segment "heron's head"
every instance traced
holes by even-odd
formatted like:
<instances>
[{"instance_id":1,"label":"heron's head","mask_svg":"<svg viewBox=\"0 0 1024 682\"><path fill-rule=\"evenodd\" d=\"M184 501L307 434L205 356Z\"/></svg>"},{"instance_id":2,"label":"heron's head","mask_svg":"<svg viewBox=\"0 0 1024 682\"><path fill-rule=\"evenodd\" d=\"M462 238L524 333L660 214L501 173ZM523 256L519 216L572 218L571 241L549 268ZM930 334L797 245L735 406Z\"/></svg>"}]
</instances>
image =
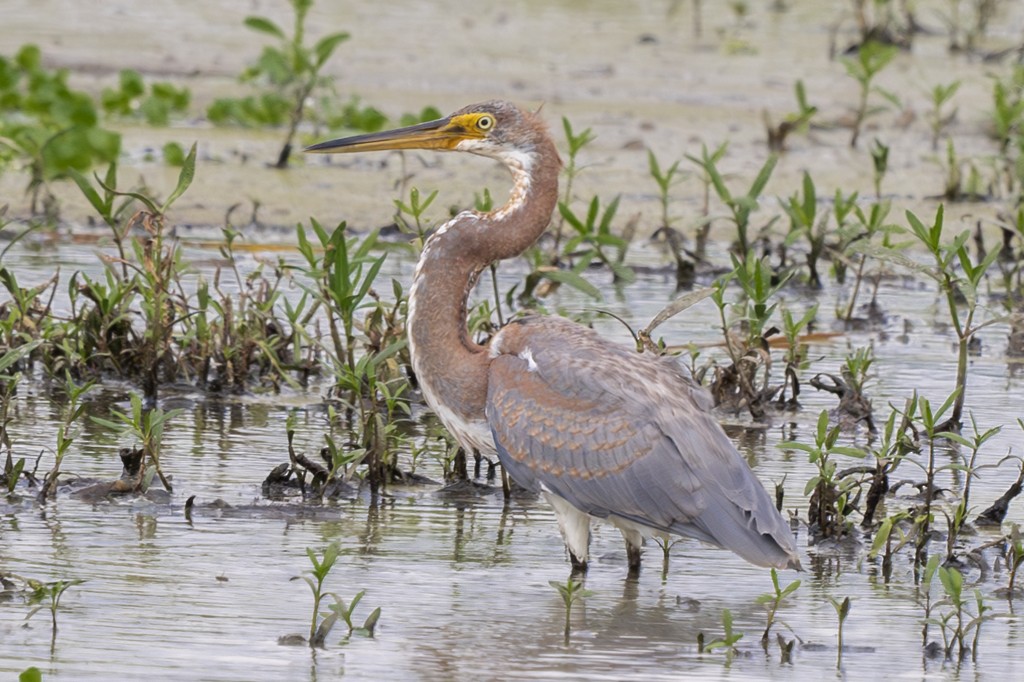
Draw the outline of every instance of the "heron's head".
<instances>
[{"instance_id":1,"label":"heron's head","mask_svg":"<svg viewBox=\"0 0 1024 682\"><path fill-rule=\"evenodd\" d=\"M513 104L505 101L495 100L465 107L444 118L397 129L331 140L310 146L304 151L314 153L346 153L368 151L418 149L470 152L499 159L511 165L529 165L525 161L534 153L538 145L549 139L544 125L535 115L523 111Z\"/></svg>"}]
</instances>

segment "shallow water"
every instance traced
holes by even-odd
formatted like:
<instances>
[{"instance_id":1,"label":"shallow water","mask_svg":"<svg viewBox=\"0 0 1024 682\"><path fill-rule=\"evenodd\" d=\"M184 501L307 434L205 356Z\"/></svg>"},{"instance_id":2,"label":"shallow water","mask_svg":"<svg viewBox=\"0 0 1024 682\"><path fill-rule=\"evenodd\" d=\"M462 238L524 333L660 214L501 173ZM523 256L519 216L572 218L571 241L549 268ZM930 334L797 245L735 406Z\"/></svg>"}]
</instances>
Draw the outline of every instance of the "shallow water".
<instances>
[{"instance_id":1,"label":"shallow water","mask_svg":"<svg viewBox=\"0 0 1024 682\"><path fill-rule=\"evenodd\" d=\"M1013 677L1024 633L1011 604L993 593L1006 582L1005 570L966 572L998 617L983 626L978 662L958 667L922 656L920 633L923 611L911 579L908 549L898 553L889 587L863 549L809 547L804 527L797 529L805 573L783 572L782 583L803 579L772 630L799 639L792 664L781 664L774 637L767 656L758 643L765 615L754 599L771 589L769 575L726 552L685 540L673 547L670 571L662 578L658 547L648 547L640 580L628 580L619 532L598 526L586 587L594 593L574 607L571 640L563 640L563 606L548 580L565 580L569 566L551 510L539 500L447 499L433 486L394 488L378 502L362 495L315 510L272 503L261 498L260 483L273 466L288 459L283 423L288 410L299 409L298 449L313 453L327 428L320 391L212 399L180 388L165 395L165 405L186 408L165 434L164 465L176 485L169 503L140 501L90 504L62 492L43 508L26 496L0 501L0 571L38 579L85 578L64 595L54 644L45 612L27 621L23 594L0 604L0 677L37 665L48 679L270 680L365 679L822 679L836 667L836 617L828 598L854 600L845 628L844 675L853 678ZM497 5L398 0L388 3L318 3L311 18L316 31L350 29L354 36L331 65L343 96L353 91L394 117L430 104L445 110L497 95L539 105L557 133L562 115L598 133L577 186L579 197L623 195L619 216L640 215L641 235L658 223L657 194L646 172L646 146L668 161L729 139L731 151L722 166L744 185L765 160L761 110L778 119L795 108L792 86L801 77L827 123L842 118L856 98L840 64L825 58L833 14L824 3L791 3L788 13L773 13L760 3L740 22L720 3L705 3L705 34L693 38L689 3L542 3L525 0ZM424 191L441 187L431 220L489 184L496 197L507 183L504 172L479 159L422 156L317 160L283 174L262 165L275 156L278 132L220 130L192 120L166 130L126 127L124 179L169 189L177 172L144 158L166 140L201 141L198 179L171 216L186 235L214 235L231 203L260 201L258 240L294 242L292 225L314 214L326 225L344 218L361 230L390 222L395 183L404 168ZM69 67L75 84L97 91L127 65L192 87L198 110L216 95L243 93L234 76L258 53L262 38L243 28L237 2L180 3L143 12L137 3L109 1L100 9L66 0L7 1L0 47L6 55L28 40L39 42L50 64ZM923 37L879 81L905 98L907 112L886 112L863 137L881 136L894 150L883 193L894 200L893 221L908 207L930 216L942 182L923 121L930 86L964 78L951 131L962 155L994 154L986 132L991 80L1006 68L946 54L942 36ZM938 403L946 397L956 375L952 333L941 324L941 302L928 283L892 278L879 291L885 326L814 346L812 371L836 372L849 349L872 344L876 355L871 395L877 419L916 390ZM982 355L972 358L968 406L981 428L1005 426L982 452L986 463L1020 451L1024 374L1004 357L1007 328L997 324L984 329ZM776 448L785 439L809 440L817 411L835 406L834 398L807 390L801 397L805 410L754 428L741 416L724 415L731 435L765 484L786 479L786 508L807 517L803 488L813 469L804 456ZM324 650L278 645L281 635L307 632L311 603L306 583L292 580L310 567L305 552L336 541L343 553L326 586L347 599L366 589L355 618L383 608L376 637L344 640L337 626ZM840 188L872 195L869 157L846 146L848 130L826 126L790 142L765 197L791 195L805 169L811 170L823 197ZM60 416L41 385L25 382L11 429L16 455L48 467ZM97 272L96 245L71 245L60 235L52 245L17 245L5 257L23 284L45 282L54 270ZM601 274L594 277L606 295L600 306L640 327L671 298L671 276L655 274L617 294ZM119 473L116 439L85 420L64 467L70 475L111 479ZM669 343L717 342L713 307L707 301L658 329ZM696 635L720 636L722 609L730 609L743 636L736 657L697 653ZM975 513L1002 493L1017 474L1008 462L974 482ZM676 187L673 211L687 227L695 223L701 187L693 175ZM988 38L993 49L1019 39L1024 11L1009 2ZM1002 203L948 206L949 225L990 224ZM815 296L790 287L784 297L797 311L818 300L826 322L839 293L834 286ZM17 217L25 214L22 176L0 175L0 197ZM110 386L89 399L91 413L126 406L129 387ZM67 219L78 225L88 213L85 202L59 187ZM256 1L243 10L288 23L286 4ZM208 274L217 251L192 242L185 255ZM636 265L664 266L666 258L642 242L630 254ZM595 305L563 288L552 305L574 310ZM946 3L922 3L922 21L938 28ZM384 272L408 282L412 263L390 257ZM620 323L599 317L595 324L608 336L629 341ZM241 253L242 268L294 253ZM521 276L515 263L503 267L503 290ZM440 467L426 455L417 470L438 479ZM1019 502L1013 503L1007 522L1024 522ZM183 504L193 494L198 505L188 520ZM219 499L245 512L206 506ZM971 546L998 537L981 530ZM729 262L720 244L711 261ZM849 22L839 33L840 44L850 41Z\"/></svg>"},{"instance_id":2,"label":"shallow water","mask_svg":"<svg viewBox=\"0 0 1024 682\"><path fill-rule=\"evenodd\" d=\"M547 582L567 578L568 566L554 516L541 500L515 500L506 507L499 493L472 499L447 499L434 486L396 487L376 503L365 494L316 510L263 500L259 484L273 466L288 459L282 424L289 409L299 409L298 449L314 453L326 428L320 394L248 395L207 401L199 394L169 392L164 405L186 407L166 433L163 460L176 488L169 504L143 501L90 504L63 492L43 507L17 495L0 506L0 555L4 571L38 579L86 578L63 598L54 648L45 612L24 623L28 607L22 596L0 605L0 671L7 675L37 664L49 679L157 678L189 680L368 678L468 679L472 678L667 679L817 679L835 666L836 617L827 597L854 599L845 630L844 669L853 676L904 671L908 676L954 673L952 665L923 659L920 636L921 607L915 597L907 549L896 556L892 585L886 586L864 550L808 546L805 528L797 528L805 573L782 572L783 585L799 577L804 583L781 610L775 630L800 639L792 664L781 664L774 637L767 656L758 645L765 613L754 599L771 588L768 574L726 552L683 540L673 548L670 570L662 577L659 548L650 546L640 579L628 580L619 532L599 525L594 540L595 563L586 580L593 594L575 607L570 643L563 642L561 600ZM944 399L956 370L951 335L935 328L934 292L895 278L882 286L879 302L890 317L882 330L852 333L813 348L814 371L835 371L850 348L874 343L877 360L870 392L879 418L887 401L902 402L914 387L935 402ZM383 611L376 637L343 641L337 628L324 651L278 645L278 636L307 631L311 603L306 584L291 579L309 568L304 551L338 541L343 553L326 586L347 599L365 588L357 620L379 605ZM786 478L786 508L807 517L802 488L813 469L802 455L781 452L775 444L790 438L808 440L815 413L835 400L807 389L802 413L775 416L766 428L743 429L744 418L726 416L731 433L765 485ZM1003 357L1006 329L995 324L983 333L983 354L972 361L969 407L982 428L1003 423L1007 428L982 451L986 462L995 462L1020 441L1012 420L1024 394L1024 378ZM991 593L1006 581L1004 570L977 583L999 618L984 625L979 661L967 674L1010 674L1022 631L1010 604ZM60 411L51 406L42 386L27 381L12 428L16 456L49 458ZM65 465L70 480L76 476L110 479L118 474L117 440L95 425L85 422ZM641 326L665 301L666 284L651 276L600 305ZM716 339L708 301L663 327L667 342ZM719 636L722 610L729 608L743 637L736 657L697 653L696 635ZM1005 490L1017 473L1010 463L979 478L972 493L977 512ZM124 409L128 390L109 386L90 399L91 411L104 415L112 402ZM26 283L45 276L42 255L18 246ZM91 264L79 248L59 248L55 255L64 272ZM440 479L439 465L427 455L416 471ZM619 324L598 320L605 334L627 340ZM410 262L390 257L391 273L406 277ZM559 303L569 308L592 305L565 292ZM639 263L657 261L653 248L634 254ZM998 537L995 531L982 531L971 546ZM187 519L183 502L194 494L197 506ZM906 319L914 325L907 340L897 340ZM809 301L796 292L787 296L797 309ZM1018 504L1013 504L1008 521L1024 521ZM206 506L218 499L245 511ZM826 307L836 292L828 289L817 298ZM980 580L972 568L968 583Z\"/></svg>"}]
</instances>

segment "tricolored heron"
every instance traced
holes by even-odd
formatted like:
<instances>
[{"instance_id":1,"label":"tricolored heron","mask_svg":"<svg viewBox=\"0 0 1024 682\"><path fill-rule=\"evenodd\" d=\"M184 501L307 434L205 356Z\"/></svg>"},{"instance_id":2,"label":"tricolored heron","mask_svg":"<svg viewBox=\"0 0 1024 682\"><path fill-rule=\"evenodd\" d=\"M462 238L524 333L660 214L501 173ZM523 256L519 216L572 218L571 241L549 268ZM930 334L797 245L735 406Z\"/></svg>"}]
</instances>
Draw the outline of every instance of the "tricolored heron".
<instances>
[{"instance_id":1,"label":"tricolored heron","mask_svg":"<svg viewBox=\"0 0 1024 682\"><path fill-rule=\"evenodd\" d=\"M327 153L406 149L427 149L469 152L497 159L510 169L514 182L507 204L492 212L463 211L436 230L424 245L409 295L407 327L412 364L427 403L464 448L497 455L511 477L523 487L543 494L553 507L574 568L585 568L589 558L591 518L605 519L620 529L625 539L630 570L638 569L644 536L682 535L727 548L756 565L800 568L792 532L766 492L710 412L710 397L677 360L640 353L605 340L590 328L553 316L525 316L502 327L486 345L477 345L467 332L467 300L481 272L491 263L523 254L545 231L557 201L561 159L541 118L500 100L465 107L445 118L398 129L328 141L308 147L307 152Z\"/></svg>"}]
</instances>

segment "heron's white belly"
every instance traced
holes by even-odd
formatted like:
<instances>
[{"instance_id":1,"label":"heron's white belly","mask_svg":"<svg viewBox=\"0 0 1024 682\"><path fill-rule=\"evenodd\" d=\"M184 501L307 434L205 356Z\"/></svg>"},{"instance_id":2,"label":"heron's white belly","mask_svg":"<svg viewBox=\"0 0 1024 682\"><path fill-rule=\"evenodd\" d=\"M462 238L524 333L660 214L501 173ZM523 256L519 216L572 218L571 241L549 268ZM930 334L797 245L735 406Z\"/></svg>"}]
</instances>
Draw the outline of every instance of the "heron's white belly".
<instances>
[{"instance_id":1,"label":"heron's white belly","mask_svg":"<svg viewBox=\"0 0 1024 682\"><path fill-rule=\"evenodd\" d=\"M427 402L448 430L456 439L460 445L468 451L477 450L482 454L492 456L496 455L496 449L490 427L484 419L466 419L452 410L428 398ZM429 394L424 390L424 394L427 398Z\"/></svg>"}]
</instances>

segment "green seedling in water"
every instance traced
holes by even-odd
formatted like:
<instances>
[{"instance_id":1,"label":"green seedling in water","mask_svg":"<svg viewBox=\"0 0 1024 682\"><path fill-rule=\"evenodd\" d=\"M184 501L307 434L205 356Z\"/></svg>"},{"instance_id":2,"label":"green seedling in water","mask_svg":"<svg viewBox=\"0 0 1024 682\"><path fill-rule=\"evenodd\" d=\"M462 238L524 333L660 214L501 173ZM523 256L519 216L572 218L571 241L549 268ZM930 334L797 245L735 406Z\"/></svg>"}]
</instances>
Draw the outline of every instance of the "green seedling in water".
<instances>
[{"instance_id":1,"label":"green seedling in water","mask_svg":"<svg viewBox=\"0 0 1024 682\"><path fill-rule=\"evenodd\" d=\"M777 127L773 125L767 111L764 112L764 120L768 138L768 147L772 152L781 153L785 150L787 137L793 132L803 132L807 130L813 117L818 112L817 107L808 104L805 86L802 80L797 80L794 88L798 107L798 111L787 115Z\"/></svg>"},{"instance_id":2,"label":"green seedling in water","mask_svg":"<svg viewBox=\"0 0 1024 682\"><path fill-rule=\"evenodd\" d=\"M572 227L576 234L566 242L563 255L571 258L573 254L582 251L572 269L577 275L587 270L595 259L599 261L613 272L613 282L629 284L636 280L635 272L624 263L630 240L629 235L619 236L611 233L611 224L618 208L620 197L616 196L602 212L599 198L595 196L591 201L585 216L577 216L567 204L560 202L558 208L560 215ZM615 251L614 257L608 253L608 249Z\"/></svg>"},{"instance_id":3,"label":"green seedling in water","mask_svg":"<svg viewBox=\"0 0 1024 682\"><path fill-rule=\"evenodd\" d=\"M672 227L673 219L669 212L670 198L670 190L673 185L685 179L686 175L678 170L681 160L677 160L663 171L653 150L648 150L648 169L650 175L657 185L659 192L659 202L661 206L661 227L667 229Z\"/></svg>"},{"instance_id":4,"label":"green seedling in water","mask_svg":"<svg viewBox=\"0 0 1024 682\"><path fill-rule=\"evenodd\" d=\"M869 106L870 95L875 91L891 103L898 103L895 95L873 85L874 78L895 58L899 51L897 47L870 40L861 45L854 57L845 57L841 59L848 75L857 81L859 88L858 103L855 110L850 146L856 147L864 121L879 110Z\"/></svg>"},{"instance_id":5,"label":"green seedling in water","mask_svg":"<svg viewBox=\"0 0 1024 682\"><path fill-rule=\"evenodd\" d=\"M777 163L778 157L773 154L768 157L752 184L745 194L737 196L730 191L717 167L717 163L724 154L724 145L709 155L706 147L702 148L702 156L698 158L687 154L686 158L699 167L705 174L716 194L730 212L730 217L736 228L736 251L745 259L755 239L751 233L750 216L759 206L759 199ZM767 230L779 217L775 216L761 230Z\"/></svg>"},{"instance_id":6,"label":"green seedling in water","mask_svg":"<svg viewBox=\"0 0 1024 682\"><path fill-rule=\"evenodd\" d=\"M944 437L962 446L957 453L960 462L943 465L938 470L951 470L954 474L962 472L965 476L962 493L952 515L945 513L948 527L947 538L947 562L952 562L955 557L955 546L967 518L971 496L971 484L981 470L999 466L1002 462L980 466L977 462L979 453L985 443L1000 433L1002 427L998 426L982 431L971 413L971 421L973 436L968 438L956 433L947 433Z\"/></svg>"},{"instance_id":7,"label":"green seedling in water","mask_svg":"<svg viewBox=\"0 0 1024 682\"><path fill-rule=\"evenodd\" d=\"M772 568L770 573L774 591L758 596L755 603L764 605L767 611L767 618L766 627L762 635L761 643L767 653L770 630L775 621L776 614L782 602L802 585L800 580L793 581L784 588L781 588L776 568Z\"/></svg>"},{"instance_id":8,"label":"green seedling in water","mask_svg":"<svg viewBox=\"0 0 1024 682\"><path fill-rule=\"evenodd\" d=\"M328 606L334 616L342 618L348 627L348 637L357 634L372 638L381 614L381 607L375 608L365 620L361 628L355 625L353 619L353 612L365 593L364 589L354 596L349 604L335 594L330 595L335 599L335 603Z\"/></svg>"},{"instance_id":9,"label":"green seedling in water","mask_svg":"<svg viewBox=\"0 0 1024 682\"><path fill-rule=\"evenodd\" d=\"M423 198L417 187L410 188L408 203L399 199L394 200L396 211L395 219L397 224L406 232L418 235L415 250L417 254L421 251L426 240L426 233L429 227L423 223L423 216L438 195L439 191L435 190ZM407 219L407 215L411 220Z\"/></svg>"},{"instance_id":10,"label":"green seedling in water","mask_svg":"<svg viewBox=\"0 0 1024 682\"><path fill-rule=\"evenodd\" d=\"M571 614L572 608L577 600L591 596L592 592L584 588L584 583L570 578L564 583L553 580L549 580L549 585L556 589L563 601L565 609L564 638L566 643L569 642L571 627Z\"/></svg>"},{"instance_id":11,"label":"green seedling in water","mask_svg":"<svg viewBox=\"0 0 1024 682\"><path fill-rule=\"evenodd\" d=\"M933 409L928 399L914 395L912 411L917 410L918 422L922 426L927 442L927 459L925 464L919 464L926 474L924 493L925 499L924 508L915 520L915 524L920 526L918 532L915 559L915 578L927 560L927 546L931 524L934 520L933 505L936 492L935 479L938 472L943 469L936 464L937 446L937 439L945 437L950 432L944 430L950 422L941 420L954 404L959 393L959 389L955 389L937 410Z\"/></svg>"},{"instance_id":12,"label":"green seedling in water","mask_svg":"<svg viewBox=\"0 0 1024 682\"><path fill-rule=\"evenodd\" d=\"M809 521L823 537L829 537L841 535L848 529L844 513L847 502L848 490L844 489L844 482L838 480L834 456L839 455L856 458L862 458L867 455L862 449L836 444L842 428L837 424L829 429L829 415L827 410L822 410L819 414L816 427L814 445L790 441L781 443L777 446L783 449L794 449L807 453L810 463L816 466L816 475L809 479L804 490L804 496L810 496Z\"/></svg>"},{"instance_id":13,"label":"green seedling in water","mask_svg":"<svg viewBox=\"0 0 1024 682\"><path fill-rule=\"evenodd\" d=\"M783 307L781 312L783 324L783 333L787 342L785 358L788 366L795 368L802 367L806 364L807 349L805 344L801 344L800 338L803 333L816 318L819 304L815 303L804 311L803 315L797 319L789 308Z\"/></svg>"},{"instance_id":14,"label":"green seedling in water","mask_svg":"<svg viewBox=\"0 0 1024 682\"><path fill-rule=\"evenodd\" d=\"M882 196L881 191L882 182L889 169L889 156L890 148L886 145L876 138L871 146L870 153L872 161L873 175L873 182L876 200L880 201Z\"/></svg>"},{"instance_id":15,"label":"green seedling in water","mask_svg":"<svg viewBox=\"0 0 1024 682\"><path fill-rule=\"evenodd\" d=\"M311 220L311 227L323 252L318 253L301 224L297 229L298 247L306 262L306 274L315 282L314 286L305 288L317 303L325 309L333 350L332 358L337 368L347 367L354 370L356 365L355 346L356 312L363 304L385 259L386 253L375 259L370 253L377 241L376 230L361 241L346 236L346 223L342 222L332 231L327 231L316 220Z\"/></svg>"},{"instance_id":16,"label":"green seedling in water","mask_svg":"<svg viewBox=\"0 0 1024 682\"><path fill-rule=\"evenodd\" d=\"M306 553L313 567L309 574L300 576L310 588L313 598L313 603L309 635L308 639L310 646L322 646L325 639L331 628L338 617L337 613L322 618L320 610L321 602L329 594L324 591L324 582L338 559L340 548L337 543L333 543L324 548L321 559L318 557L312 548L306 548Z\"/></svg>"},{"instance_id":17,"label":"green seedling in water","mask_svg":"<svg viewBox=\"0 0 1024 682\"><path fill-rule=\"evenodd\" d=\"M216 99L207 110L207 117L216 124L233 123L271 125L279 125L287 121L288 130L275 166L282 169L287 167L296 133L306 116L306 106L315 89L329 84L330 80L321 74L322 69L338 47L351 37L347 32L330 33L311 45L306 44L305 21L313 4L313 0L289 0L295 17L291 36L270 19L260 16L247 16L244 23L247 28L265 34L277 42L277 46L265 46L257 62L248 68L243 75L244 81L265 83L266 92L243 99Z\"/></svg>"},{"instance_id":18,"label":"green seedling in water","mask_svg":"<svg viewBox=\"0 0 1024 682\"><path fill-rule=\"evenodd\" d=\"M1020 528L1017 524L1013 524L1011 530L1006 539L1007 541L1005 553L1005 557L1008 570L1007 589L1007 599L1012 603L1016 593L1015 581L1019 569L1024 563L1024 544L1021 537Z\"/></svg>"},{"instance_id":19,"label":"green seedling in water","mask_svg":"<svg viewBox=\"0 0 1024 682\"><path fill-rule=\"evenodd\" d=\"M835 205L835 210L840 233L841 245L840 251L849 256L857 259L853 290L844 308L837 304L837 317L848 323L853 320L856 304L865 276L865 269L869 256L877 252L874 242L878 235L884 235L884 248L894 250L889 241L889 234L900 229L885 222L892 205L888 201L872 204L867 213L856 203L857 197L856 192L845 199L837 190ZM837 260L835 265L837 279L842 283L845 279L846 266L844 261ZM871 303L872 308L876 307L877 290L881 280L881 271L874 278L874 292ZM855 219L847 222L844 217L848 212L841 209L849 206Z\"/></svg>"},{"instance_id":20,"label":"green seedling in water","mask_svg":"<svg viewBox=\"0 0 1024 682\"><path fill-rule=\"evenodd\" d=\"M764 350L769 322L778 304L772 300L789 277L773 282L774 274L765 260L757 258L751 253L743 260L731 253L733 271L715 281L710 297L717 307L722 331L731 365L717 373L711 387L717 402L745 406L756 420L765 415L765 403L775 392L768 387L768 351ZM728 285L731 280L736 281L744 294L736 304L727 303L726 294ZM732 332L732 327L738 323L742 329L742 337ZM727 309L732 306L734 320L730 321ZM764 369L764 379L759 381L756 374Z\"/></svg>"},{"instance_id":21,"label":"green seedling in water","mask_svg":"<svg viewBox=\"0 0 1024 682\"><path fill-rule=\"evenodd\" d=\"M663 581L667 580L669 569L671 549L680 539L673 539L669 536L655 536L654 540L658 545L662 551L663 555L662 573L661 576Z\"/></svg>"},{"instance_id":22,"label":"green seedling in water","mask_svg":"<svg viewBox=\"0 0 1024 682\"><path fill-rule=\"evenodd\" d=\"M81 584L86 581L81 579L60 580L53 582L46 583L28 578L27 583L32 592L29 599L30 603L38 604L26 615L25 620L29 619L44 609L49 609L51 615L52 637L55 638L57 630L57 613L63 594L70 588Z\"/></svg>"},{"instance_id":23,"label":"green seedling in water","mask_svg":"<svg viewBox=\"0 0 1024 682\"><path fill-rule=\"evenodd\" d=\"M790 219L790 228L784 240L785 247L790 247L803 237L807 243L806 263L808 271L808 285L816 290L822 288L822 282L818 272L818 261L825 251L826 219L818 220L816 189L811 175L805 171L802 184L803 197L796 193L787 200L780 200L780 203Z\"/></svg>"},{"instance_id":24,"label":"green seedling in water","mask_svg":"<svg viewBox=\"0 0 1024 682\"><path fill-rule=\"evenodd\" d=\"M978 324L973 321L978 310L980 288L986 273L1001 251L995 248L977 262L971 257L966 244L972 235L969 230L962 231L949 245L943 242L943 208L940 204L933 225L927 227L909 210L906 214L911 232L927 249L934 261L934 268L921 266L906 258L897 255L899 262L936 280L946 301L950 320L958 341L958 358L956 383L957 391L954 405L948 421L939 430L959 433L962 427L962 415L967 390L969 345L974 335L981 329L1000 320L994 319Z\"/></svg>"},{"instance_id":25,"label":"green seedling in water","mask_svg":"<svg viewBox=\"0 0 1024 682\"><path fill-rule=\"evenodd\" d=\"M708 167L714 167L724 156L729 143L725 142L709 152L706 145L702 144L702 150L699 158L687 155L686 159L697 165L700 170L698 178L703 188L700 214L701 218L696 233L694 250L697 258L705 258L707 242L713 220L710 216L710 202L713 183L711 175L708 171Z\"/></svg>"},{"instance_id":26,"label":"green seedling in water","mask_svg":"<svg viewBox=\"0 0 1024 682\"><path fill-rule=\"evenodd\" d=\"M103 419L94 416L90 417L94 422L109 429L122 436L130 435L138 440L148 462L140 483L140 489L144 491L148 489L154 475L158 476L165 489L170 492L173 488L161 469L160 452L165 425L184 411L180 407L165 412L162 408L144 408L142 401L138 394L132 393L130 399L131 409L130 414L113 410L112 413L116 420Z\"/></svg>"},{"instance_id":27,"label":"green seedling in water","mask_svg":"<svg viewBox=\"0 0 1024 682\"><path fill-rule=\"evenodd\" d=\"M739 652L735 645L744 636L742 632L737 632L733 630L733 619L730 609L724 609L722 613L722 621L724 633L722 637L705 644L703 632L698 634L698 653L713 652L717 649L724 649L726 653L727 659Z\"/></svg>"},{"instance_id":28,"label":"green seedling in water","mask_svg":"<svg viewBox=\"0 0 1024 682\"><path fill-rule=\"evenodd\" d=\"M104 192L103 197L83 178L75 176L80 189L94 208L114 230L122 260L122 277L127 280L129 271L134 270L136 274L130 284L139 295L145 324L139 347L134 352L136 369L142 374L142 386L148 403L156 403L160 369L173 357L172 340L174 321L176 317L174 287L185 267L182 263L180 244L174 239L165 245L166 213L190 186L195 176L196 158L196 146L194 143L177 178L176 186L162 203L145 192L122 192L96 177L97 183ZM114 197L124 197L139 202L145 207L119 232L115 222L116 213L113 208ZM120 241L128 229L138 223L147 233L147 239L134 239L131 244L133 260L127 259ZM107 179L116 178L116 168L112 164L107 173Z\"/></svg>"},{"instance_id":29,"label":"green seedling in water","mask_svg":"<svg viewBox=\"0 0 1024 682\"><path fill-rule=\"evenodd\" d=\"M958 660L963 660L969 653L976 662L980 638L981 626L984 621L989 620L994 616L985 614L992 609L985 605L983 596L980 590L974 589L975 614L970 613L967 608L969 599L964 595L962 574L954 567L939 566L937 571L946 596L942 601L936 603L935 606L948 605L951 609L937 618L929 618L930 623L941 627L945 654L947 659L952 658L955 647Z\"/></svg>"},{"instance_id":30,"label":"green seedling in water","mask_svg":"<svg viewBox=\"0 0 1024 682\"><path fill-rule=\"evenodd\" d=\"M58 426L54 465L46 475L39 494L39 500L44 503L49 495L55 490L60 473L62 462L76 435L72 429L86 407L81 400L87 392L96 385L92 381L82 384L75 383L70 373L66 370L64 390L66 395L65 415L62 423Z\"/></svg>"},{"instance_id":31,"label":"green seedling in water","mask_svg":"<svg viewBox=\"0 0 1024 682\"><path fill-rule=\"evenodd\" d=\"M132 197L126 196L115 208L115 200L119 195L117 191L118 164L114 161L109 164L102 180L96 175L97 190L85 175L76 171L71 172L71 177L90 204L104 222L111 230L120 261L122 279L128 281L128 262L125 241L132 224L124 218L132 203ZM182 168L185 162L183 158Z\"/></svg>"},{"instance_id":32,"label":"green seedling in water","mask_svg":"<svg viewBox=\"0 0 1024 682\"><path fill-rule=\"evenodd\" d=\"M927 116L932 135L931 140L932 151L937 151L939 139L943 131L956 117L956 110L948 114L944 113L943 109L953 98L961 85L961 81L957 80L947 85L937 84L929 91L931 108Z\"/></svg>"},{"instance_id":33,"label":"green seedling in water","mask_svg":"<svg viewBox=\"0 0 1024 682\"><path fill-rule=\"evenodd\" d=\"M944 171L944 183L942 197L948 201L980 200L984 198L989 190L985 189L983 180L976 163L971 159L962 160L958 157L953 139L949 137L946 141L946 150L944 156L939 156L936 161Z\"/></svg>"},{"instance_id":34,"label":"green seedling in water","mask_svg":"<svg viewBox=\"0 0 1024 682\"><path fill-rule=\"evenodd\" d=\"M836 611L838 619L837 644L837 655L836 670L842 670L843 642L843 628L850 611L851 603L850 597L845 597L841 603L834 598L829 597L830 602Z\"/></svg>"},{"instance_id":35,"label":"green seedling in water","mask_svg":"<svg viewBox=\"0 0 1024 682\"><path fill-rule=\"evenodd\" d=\"M993 106L992 119L995 136L1001 147L1001 151L1005 152L1017 140L1024 130L1024 66L1018 64L1013 66L1011 74L1005 79L996 79L993 88Z\"/></svg>"},{"instance_id":36,"label":"green seedling in water","mask_svg":"<svg viewBox=\"0 0 1024 682\"><path fill-rule=\"evenodd\" d=\"M891 578L892 556L910 540L903 531L899 524L911 518L909 512L899 512L885 518L875 533L872 546L868 555L872 560L882 553L882 569L883 579L887 584ZM894 546L894 537L896 541Z\"/></svg>"},{"instance_id":37,"label":"green seedling in water","mask_svg":"<svg viewBox=\"0 0 1024 682\"><path fill-rule=\"evenodd\" d=\"M9 424L13 421L12 410L18 384L21 379L21 372L15 370L21 360L26 359L41 343L40 339L16 347L0 355L0 447L6 451L5 461L2 476L2 483L9 494L13 492L24 470L25 458L13 459L13 447L8 429Z\"/></svg>"},{"instance_id":38,"label":"green seedling in water","mask_svg":"<svg viewBox=\"0 0 1024 682\"><path fill-rule=\"evenodd\" d=\"M560 205L571 206L574 199L573 192L573 186L577 177L583 169L577 158L581 150L596 138L591 129L587 128L576 134L568 118L562 117L563 128L568 147L568 161L563 171L565 179ZM553 250L549 261L549 265L557 265L562 252L561 248L565 221L564 217L560 217L555 227L555 236Z\"/></svg>"}]
</instances>

